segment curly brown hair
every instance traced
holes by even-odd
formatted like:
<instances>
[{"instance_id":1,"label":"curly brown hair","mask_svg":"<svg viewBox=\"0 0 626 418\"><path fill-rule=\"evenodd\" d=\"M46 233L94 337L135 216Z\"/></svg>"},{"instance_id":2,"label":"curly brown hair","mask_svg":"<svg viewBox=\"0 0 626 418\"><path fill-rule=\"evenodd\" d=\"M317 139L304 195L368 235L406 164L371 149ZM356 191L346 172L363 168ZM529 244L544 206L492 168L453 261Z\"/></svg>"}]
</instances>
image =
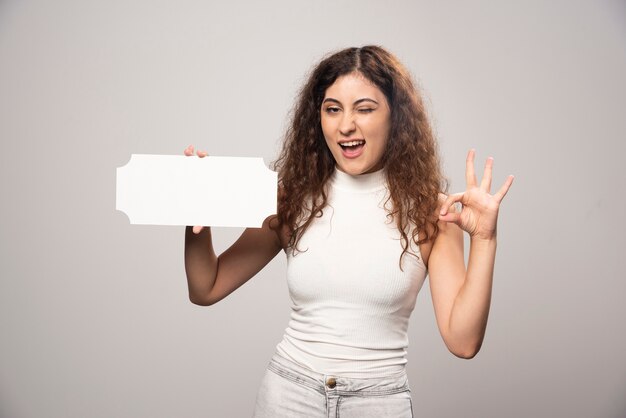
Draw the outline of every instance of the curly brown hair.
<instances>
[{"instance_id":1,"label":"curly brown hair","mask_svg":"<svg viewBox=\"0 0 626 418\"><path fill-rule=\"evenodd\" d=\"M438 204L439 193L447 191L447 182L442 175L436 141L423 102L414 85L409 73L396 57L380 46L365 46L360 48L347 48L326 57L313 70L300 92L291 116L291 123L286 133L281 154L273 165L278 174L280 187L277 218L279 225L288 226L291 235L288 245L295 254L300 239L316 217L322 216L322 211L327 204L328 192L326 185L335 170L335 161L326 144L321 127L320 110L327 89L341 76L355 72L360 73L384 93L391 109L391 127L386 149L381 158L381 165L385 169L387 184L392 205L387 217L394 219L401 236L403 251L400 258L409 251L409 238L418 245L435 238L438 232L436 212Z\"/></svg>"}]
</instances>

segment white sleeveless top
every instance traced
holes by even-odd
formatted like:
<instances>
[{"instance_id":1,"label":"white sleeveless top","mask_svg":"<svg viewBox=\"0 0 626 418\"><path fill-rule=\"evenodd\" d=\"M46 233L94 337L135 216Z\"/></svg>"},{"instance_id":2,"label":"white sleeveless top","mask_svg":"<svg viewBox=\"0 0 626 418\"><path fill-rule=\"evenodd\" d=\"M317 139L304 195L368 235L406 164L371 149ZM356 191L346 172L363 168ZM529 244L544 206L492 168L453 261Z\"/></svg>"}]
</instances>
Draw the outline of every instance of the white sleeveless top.
<instances>
[{"instance_id":1,"label":"white sleeveless top","mask_svg":"<svg viewBox=\"0 0 626 418\"><path fill-rule=\"evenodd\" d=\"M406 253L402 259L402 271L399 264L402 247L395 221L388 217L384 205L388 195L384 171L354 176L336 170L330 182L328 203L321 217L315 219L302 237L295 255L288 249L287 281L292 303L291 317L282 341L276 347L277 354L317 372L348 377L377 377L401 372L405 368L408 343L407 331L410 317L427 272L417 246L413 244L409 249L416 255Z\"/></svg>"}]
</instances>

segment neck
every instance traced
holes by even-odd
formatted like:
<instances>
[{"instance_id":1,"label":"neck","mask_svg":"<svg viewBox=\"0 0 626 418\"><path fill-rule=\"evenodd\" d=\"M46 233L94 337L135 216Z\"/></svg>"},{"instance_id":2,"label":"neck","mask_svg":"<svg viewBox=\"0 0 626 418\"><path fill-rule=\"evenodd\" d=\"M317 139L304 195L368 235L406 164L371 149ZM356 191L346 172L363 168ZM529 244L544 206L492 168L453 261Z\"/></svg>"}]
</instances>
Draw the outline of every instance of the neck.
<instances>
[{"instance_id":1,"label":"neck","mask_svg":"<svg viewBox=\"0 0 626 418\"><path fill-rule=\"evenodd\" d=\"M357 175L351 175L344 172L335 167L335 171L331 180L334 186L344 189L348 189L356 191L371 191L380 189L385 187L386 181L386 174L384 169L368 173Z\"/></svg>"}]
</instances>

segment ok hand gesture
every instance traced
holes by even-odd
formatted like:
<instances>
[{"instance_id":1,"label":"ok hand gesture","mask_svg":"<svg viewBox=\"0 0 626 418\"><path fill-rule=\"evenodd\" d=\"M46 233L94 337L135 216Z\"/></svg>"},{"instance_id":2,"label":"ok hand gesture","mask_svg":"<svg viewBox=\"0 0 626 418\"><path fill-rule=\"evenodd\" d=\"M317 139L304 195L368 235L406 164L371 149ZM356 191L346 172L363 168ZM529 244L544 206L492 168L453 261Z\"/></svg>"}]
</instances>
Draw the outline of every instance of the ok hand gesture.
<instances>
[{"instance_id":1,"label":"ok hand gesture","mask_svg":"<svg viewBox=\"0 0 626 418\"><path fill-rule=\"evenodd\" d=\"M450 194L440 208L439 220L455 223L473 238L489 240L496 237L497 219L500 204L512 184L514 177L510 174L495 195L490 194L492 175L493 158L488 158L485 165L484 172L480 185L478 187L474 169L475 150L471 149L468 154L466 161L466 183L467 189L464 193ZM450 212L449 207L459 201L462 206L461 212Z\"/></svg>"}]
</instances>

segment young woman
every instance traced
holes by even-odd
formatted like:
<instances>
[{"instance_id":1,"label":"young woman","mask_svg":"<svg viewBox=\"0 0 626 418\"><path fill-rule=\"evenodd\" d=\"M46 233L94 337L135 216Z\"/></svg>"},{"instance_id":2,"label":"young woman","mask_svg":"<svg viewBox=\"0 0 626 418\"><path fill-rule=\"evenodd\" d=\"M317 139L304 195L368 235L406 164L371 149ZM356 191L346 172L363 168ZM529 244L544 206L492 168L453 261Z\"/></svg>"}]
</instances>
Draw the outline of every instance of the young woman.
<instances>
[{"instance_id":1,"label":"young woman","mask_svg":"<svg viewBox=\"0 0 626 418\"><path fill-rule=\"evenodd\" d=\"M301 91L276 169L279 175L279 213L266 219L261 228L246 229L238 240L219 257L213 251L210 228L187 227L185 238L185 261L191 302L202 305L216 304L256 274L283 249L288 259L287 281L293 303L290 322L264 376L257 397L254 417L413 417L411 398L405 369L408 321L427 271L439 330L448 349L456 356L469 359L476 355L484 338L490 303L496 246L496 222L500 203L514 180L510 175L495 195L490 194L493 159L488 159L479 185L474 174L474 150L469 151L466 164L466 192L446 195L445 181L441 173L436 143L422 102L406 69L392 54L377 46L344 49L320 61ZM463 230L471 236L468 266L464 264ZM192 145L185 150L186 156L195 154Z\"/></svg>"}]
</instances>

